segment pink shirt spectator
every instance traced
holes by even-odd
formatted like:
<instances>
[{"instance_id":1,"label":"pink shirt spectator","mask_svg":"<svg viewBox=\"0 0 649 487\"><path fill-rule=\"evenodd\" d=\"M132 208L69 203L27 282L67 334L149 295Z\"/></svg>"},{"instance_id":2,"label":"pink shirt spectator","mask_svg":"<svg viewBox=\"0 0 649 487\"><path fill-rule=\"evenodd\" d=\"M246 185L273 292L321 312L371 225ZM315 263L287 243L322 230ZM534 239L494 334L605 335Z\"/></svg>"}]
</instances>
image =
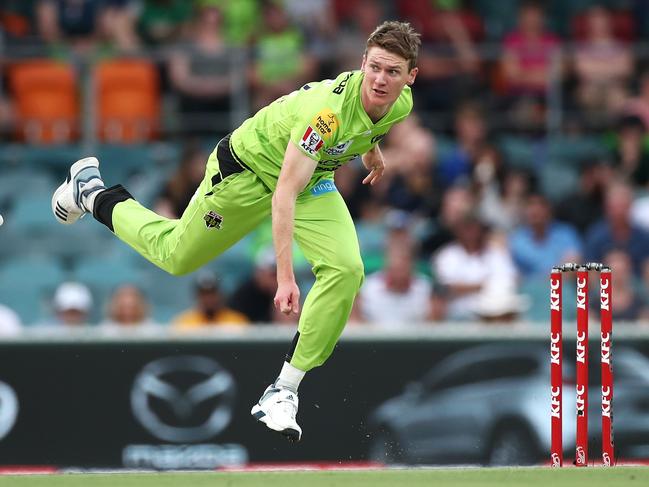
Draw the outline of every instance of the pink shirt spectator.
<instances>
[{"instance_id":1,"label":"pink shirt spectator","mask_svg":"<svg viewBox=\"0 0 649 487\"><path fill-rule=\"evenodd\" d=\"M525 94L541 94L545 92L551 65L551 56L560 43L560 38L550 33L543 33L537 38L526 37L519 30L506 35L504 42L505 55L511 63L515 64L513 72L506 73L509 90L514 93Z\"/></svg>"}]
</instances>

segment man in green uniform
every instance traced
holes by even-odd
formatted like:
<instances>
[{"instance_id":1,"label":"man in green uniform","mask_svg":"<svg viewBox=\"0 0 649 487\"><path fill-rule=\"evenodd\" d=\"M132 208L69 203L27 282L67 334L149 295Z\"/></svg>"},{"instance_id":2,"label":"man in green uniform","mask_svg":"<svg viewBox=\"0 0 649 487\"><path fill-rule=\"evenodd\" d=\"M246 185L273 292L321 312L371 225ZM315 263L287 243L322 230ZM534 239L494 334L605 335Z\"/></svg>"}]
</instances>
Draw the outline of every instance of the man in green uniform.
<instances>
[{"instance_id":1,"label":"man in green uniform","mask_svg":"<svg viewBox=\"0 0 649 487\"><path fill-rule=\"evenodd\" d=\"M121 239L157 266L175 275L192 272L220 254L252 230L271 214L277 265L277 291L274 304L285 314L298 313L300 296L292 268L292 242L293 236L312 266L316 281L306 298L295 337L277 380L269 386L251 412L255 418L294 441L301 438L301 429L296 420L298 404L297 389L306 372L324 363L331 353L345 325L363 278L363 267L354 225L346 206L334 183L332 171L360 155L364 165L370 172L362 183L373 184L381 178L385 165L378 144L392 125L406 118L413 107L410 86L416 78L419 36L407 23L385 22L372 33L368 40L360 71L342 73L336 79L310 83L266 106L219 142L207 162L205 177L180 219L171 221L143 207L120 185L106 189L98 169L99 163L95 157L83 158L72 165L66 180L56 191L52 199L52 209L58 222L72 224L86 213L90 213Z\"/></svg>"}]
</instances>

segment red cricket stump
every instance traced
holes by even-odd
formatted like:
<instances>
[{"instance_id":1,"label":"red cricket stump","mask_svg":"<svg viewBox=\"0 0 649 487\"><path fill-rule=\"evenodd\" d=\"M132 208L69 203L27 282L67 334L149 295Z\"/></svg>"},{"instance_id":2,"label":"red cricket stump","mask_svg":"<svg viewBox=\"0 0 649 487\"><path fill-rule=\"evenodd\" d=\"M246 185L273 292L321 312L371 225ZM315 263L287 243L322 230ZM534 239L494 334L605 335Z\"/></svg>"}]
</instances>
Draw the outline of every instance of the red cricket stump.
<instances>
[{"instance_id":1,"label":"red cricket stump","mask_svg":"<svg viewBox=\"0 0 649 487\"><path fill-rule=\"evenodd\" d=\"M601 320L601 403L602 425L602 461L604 466L613 466L615 462L612 423L613 378L611 350L612 346L612 274L610 269L604 267L600 274L600 298Z\"/></svg>"},{"instance_id":2,"label":"red cricket stump","mask_svg":"<svg viewBox=\"0 0 649 487\"><path fill-rule=\"evenodd\" d=\"M551 394L551 467L563 467L562 420L562 387L563 383L562 368L563 352L562 329L562 274L576 272L577 285L576 396L576 452L574 464L579 467L588 466L588 405L589 323L588 309L589 271L600 272L601 347L601 402L602 424L602 462L604 466L613 466L615 462L612 424L613 409L612 336L612 270L602 263L591 262L586 264L567 263L553 267L550 277L551 346L550 350Z\"/></svg>"},{"instance_id":3,"label":"red cricket stump","mask_svg":"<svg viewBox=\"0 0 649 487\"><path fill-rule=\"evenodd\" d=\"M588 269L581 265L576 272L577 284L577 332L576 355L576 445L575 465L579 467L588 465Z\"/></svg>"},{"instance_id":4,"label":"red cricket stump","mask_svg":"<svg viewBox=\"0 0 649 487\"><path fill-rule=\"evenodd\" d=\"M552 272L550 280L551 337L551 347L550 351L551 367L551 463L553 467L563 467L562 417L562 361L563 357L562 336L562 276L561 272Z\"/></svg>"}]
</instances>

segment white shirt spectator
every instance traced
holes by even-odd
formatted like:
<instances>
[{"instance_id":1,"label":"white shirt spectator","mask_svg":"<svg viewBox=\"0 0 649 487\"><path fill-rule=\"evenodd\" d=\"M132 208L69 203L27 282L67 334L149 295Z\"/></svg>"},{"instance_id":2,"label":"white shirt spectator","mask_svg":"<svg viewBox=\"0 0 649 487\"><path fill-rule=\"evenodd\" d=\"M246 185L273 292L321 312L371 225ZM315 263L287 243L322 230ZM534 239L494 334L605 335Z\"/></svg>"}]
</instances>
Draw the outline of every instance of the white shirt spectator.
<instances>
[{"instance_id":1,"label":"white shirt spectator","mask_svg":"<svg viewBox=\"0 0 649 487\"><path fill-rule=\"evenodd\" d=\"M14 335L20 332L22 325L20 318L13 310L4 305L0 304L0 336L5 336Z\"/></svg>"},{"instance_id":2,"label":"white shirt spectator","mask_svg":"<svg viewBox=\"0 0 649 487\"><path fill-rule=\"evenodd\" d=\"M649 196L643 196L634 200L631 209L631 218L632 222L639 226L644 230L649 231Z\"/></svg>"},{"instance_id":3,"label":"white shirt spectator","mask_svg":"<svg viewBox=\"0 0 649 487\"><path fill-rule=\"evenodd\" d=\"M440 249L433 261L433 271L441 285L461 285L502 286L508 289L515 287L516 279L516 270L510 255L505 248L488 246L483 252L469 253L459 243L450 243ZM477 318L473 310L477 309L481 292L477 291L453 298L448 301L447 317L452 320L471 319Z\"/></svg>"},{"instance_id":4,"label":"white shirt spectator","mask_svg":"<svg viewBox=\"0 0 649 487\"><path fill-rule=\"evenodd\" d=\"M382 328L389 329L394 329L417 324L427 321L431 312L431 305L432 285L425 277L414 275L407 292L396 292L387 286L385 272L377 272L368 276L360 291L360 308L363 319Z\"/></svg>"}]
</instances>

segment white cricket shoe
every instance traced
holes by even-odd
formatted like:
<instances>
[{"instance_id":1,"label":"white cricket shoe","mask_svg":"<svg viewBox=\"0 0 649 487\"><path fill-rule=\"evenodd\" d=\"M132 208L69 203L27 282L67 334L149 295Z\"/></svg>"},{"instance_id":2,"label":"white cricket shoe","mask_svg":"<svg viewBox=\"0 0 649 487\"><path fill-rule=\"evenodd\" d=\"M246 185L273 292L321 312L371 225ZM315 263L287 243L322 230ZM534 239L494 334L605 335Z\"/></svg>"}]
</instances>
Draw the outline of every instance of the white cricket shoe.
<instances>
[{"instance_id":1,"label":"white cricket shoe","mask_svg":"<svg viewBox=\"0 0 649 487\"><path fill-rule=\"evenodd\" d=\"M291 441L298 442L301 437L302 431L296 420L296 416L298 408L298 397L296 393L286 389L277 387L272 383L265 391L257 404L252 407L251 414L254 418L261 422L265 423L268 428L279 432Z\"/></svg>"},{"instance_id":2,"label":"white cricket shoe","mask_svg":"<svg viewBox=\"0 0 649 487\"><path fill-rule=\"evenodd\" d=\"M66 225L74 223L86 213L92 211L92 208L86 207L89 195L105 188L99 172L99 161L94 157L89 157L79 160L72 164L65 182L59 186L52 196L52 210L58 222Z\"/></svg>"}]
</instances>

